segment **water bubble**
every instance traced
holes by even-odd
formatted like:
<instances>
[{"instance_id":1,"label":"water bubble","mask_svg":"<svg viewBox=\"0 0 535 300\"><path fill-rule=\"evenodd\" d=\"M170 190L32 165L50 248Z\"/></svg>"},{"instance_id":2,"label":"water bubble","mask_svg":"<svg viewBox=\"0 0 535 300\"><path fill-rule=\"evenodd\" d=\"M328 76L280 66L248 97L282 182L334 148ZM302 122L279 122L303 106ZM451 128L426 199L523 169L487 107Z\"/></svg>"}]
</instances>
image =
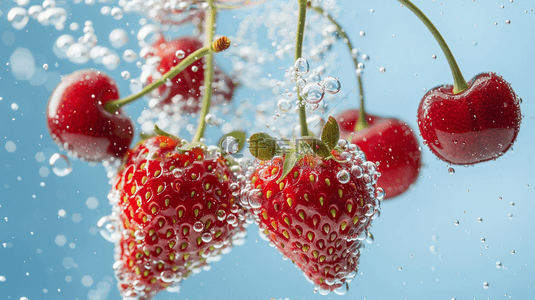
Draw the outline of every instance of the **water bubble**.
<instances>
[{"instance_id":1,"label":"water bubble","mask_svg":"<svg viewBox=\"0 0 535 300\"><path fill-rule=\"evenodd\" d=\"M217 212L217 216L218 220L222 221L225 220L226 216L226 212L223 210L218 210Z\"/></svg>"},{"instance_id":2,"label":"water bubble","mask_svg":"<svg viewBox=\"0 0 535 300\"><path fill-rule=\"evenodd\" d=\"M376 192L376 198L381 201L383 200L386 194L383 188L379 187L377 187Z\"/></svg>"},{"instance_id":3,"label":"water bubble","mask_svg":"<svg viewBox=\"0 0 535 300\"><path fill-rule=\"evenodd\" d=\"M7 15L7 19L12 25L14 29L20 30L24 28L27 24L29 20L29 18L28 13L26 9L21 7L14 7L9 11Z\"/></svg>"},{"instance_id":4,"label":"water bubble","mask_svg":"<svg viewBox=\"0 0 535 300\"><path fill-rule=\"evenodd\" d=\"M141 47L144 47L152 45L160 36L161 38L161 30L160 26L153 24L148 24L144 26L138 31L137 38Z\"/></svg>"},{"instance_id":5,"label":"water bubble","mask_svg":"<svg viewBox=\"0 0 535 300\"><path fill-rule=\"evenodd\" d=\"M170 283L174 281L174 272L170 270L165 270L161 272L160 275L161 280L166 283Z\"/></svg>"},{"instance_id":6,"label":"water bubble","mask_svg":"<svg viewBox=\"0 0 535 300\"><path fill-rule=\"evenodd\" d=\"M72 171L72 166L70 161L67 156L66 156L62 154L56 153L51 156L49 163L52 167L53 172L58 176L61 177L65 176L71 173Z\"/></svg>"},{"instance_id":7,"label":"water bubble","mask_svg":"<svg viewBox=\"0 0 535 300\"><path fill-rule=\"evenodd\" d=\"M75 43L70 46L66 52L66 55L68 59L72 62L76 64L84 64L88 62L90 58L90 49L85 45L81 43Z\"/></svg>"},{"instance_id":8,"label":"water bubble","mask_svg":"<svg viewBox=\"0 0 535 300\"><path fill-rule=\"evenodd\" d=\"M118 66L120 63L120 58L117 54L113 53L110 54L105 56L104 56L102 60L102 64L109 70L115 70Z\"/></svg>"},{"instance_id":9,"label":"water bubble","mask_svg":"<svg viewBox=\"0 0 535 300\"><path fill-rule=\"evenodd\" d=\"M514 202L510 202L510 206L513 207L515 206L515 203Z\"/></svg>"},{"instance_id":10,"label":"water bubble","mask_svg":"<svg viewBox=\"0 0 535 300\"><path fill-rule=\"evenodd\" d=\"M193 72L197 72L199 68L196 66L192 66L191 69Z\"/></svg>"},{"instance_id":11,"label":"water bubble","mask_svg":"<svg viewBox=\"0 0 535 300\"><path fill-rule=\"evenodd\" d=\"M363 37L367 34L363 31L360 31L359 34L362 38Z\"/></svg>"},{"instance_id":12,"label":"water bubble","mask_svg":"<svg viewBox=\"0 0 535 300\"><path fill-rule=\"evenodd\" d=\"M123 29L119 28L112 30L109 35L109 39L111 44L114 48L118 48L122 47L128 43L128 36L127 32Z\"/></svg>"},{"instance_id":13,"label":"water bubble","mask_svg":"<svg viewBox=\"0 0 535 300\"><path fill-rule=\"evenodd\" d=\"M288 112L292 107L292 103L290 100L284 99L280 99L277 104L277 106L281 112Z\"/></svg>"},{"instance_id":14,"label":"water bubble","mask_svg":"<svg viewBox=\"0 0 535 300\"><path fill-rule=\"evenodd\" d=\"M330 94L335 94L339 92L340 92L341 86L341 85L338 79L333 77L327 76L321 83L321 84L323 87L324 91Z\"/></svg>"},{"instance_id":15,"label":"water bubble","mask_svg":"<svg viewBox=\"0 0 535 300\"><path fill-rule=\"evenodd\" d=\"M451 167L449 168L448 169L448 173L450 174L454 174L455 173L455 169Z\"/></svg>"},{"instance_id":16,"label":"water bubble","mask_svg":"<svg viewBox=\"0 0 535 300\"><path fill-rule=\"evenodd\" d=\"M43 10L43 7L40 5L34 5L30 7L29 7L28 11L28 15L34 19L37 19L39 15Z\"/></svg>"},{"instance_id":17,"label":"water bubble","mask_svg":"<svg viewBox=\"0 0 535 300\"><path fill-rule=\"evenodd\" d=\"M231 136L227 136L221 143L221 147L223 151L224 152L230 154L234 154L238 152L239 148L239 143L237 139Z\"/></svg>"},{"instance_id":18,"label":"water bubble","mask_svg":"<svg viewBox=\"0 0 535 300\"><path fill-rule=\"evenodd\" d=\"M455 220L454 223L454 225L457 225L455 226L459 225L459 221L457 220Z\"/></svg>"},{"instance_id":19,"label":"water bubble","mask_svg":"<svg viewBox=\"0 0 535 300\"><path fill-rule=\"evenodd\" d=\"M117 221L116 217L115 217L111 215L110 215L102 217L98 222L97 225L100 230L100 234L108 241L114 243L120 241L121 237L121 235L118 231Z\"/></svg>"},{"instance_id":20,"label":"water bubble","mask_svg":"<svg viewBox=\"0 0 535 300\"><path fill-rule=\"evenodd\" d=\"M505 23L506 24L508 25L512 23L511 22L510 20L506 20Z\"/></svg>"},{"instance_id":21,"label":"water bubble","mask_svg":"<svg viewBox=\"0 0 535 300\"><path fill-rule=\"evenodd\" d=\"M254 189L249 192L249 204L253 209L260 208L262 205L262 200L261 191L257 189Z\"/></svg>"},{"instance_id":22,"label":"water bubble","mask_svg":"<svg viewBox=\"0 0 535 300\"><path fill-rule=\"evenodd\" d=\"M232 225L233 224L237 222L237 217L233 214L229 214L227 217L227 223Z\"/></svg>"},{"instance_id":23,"label":"water bubble","mask_svg":"<svg viewBox=\"0 0 535 300\"><path fill-rule=\"evenodd\" d=\"M46 64L43 64L43 68L44 70L48 70L49 67L48 64L44 63Z\"/></svg>"},{"instance_id":24,"label":"water bubble","mask_svg":"<svg viewBox=\"0 0 535 300\"><path fill-rule=\"evenodd\" d=\"M333 291L338 295L345 295L348 291L349 287L347 282L346 281L343 285Z\"/></svg>"},{"instance_id":25,"label":"water bubble","mask_svg":"<svg viewBox=\"0 0 535 300\"><path fill-rule=\"evenodd\" d=\"M481 243L484 243L486 240L483 236L481 239Z\"/></svg>"},{"instance_id":26,"label":"water bubble","mask_svg":"<svg viewBox=\"0 0 535 300\"><path fill-rule=\"evenodd\" d=\"M204 224L200 221L198 221L194 223L193 227L194 231L199 232L201 232L204 228Z\"/></svg>"},{"instance_id":27,"label":"water bubble","mask_svg":"<svg viewBox=\"0 0 535 300\"><path fill-rule=\"evenodd\" d=\"M379 70L381 73L385 73L386 72L386 68L382 67L381 66Z\"/></svg>"},{"instance_id":28,"label":"water bubble","mask_svg":"<svg viewBox=\"0 0 535 300\"><path fill-rule=\"evenodd\" d=\"M352 175L356 178L361 178L363 176L363 172L362 168L356 165L354 165L353 167L352 165L351 171Z\"/></svg>"},{"instance_id":29,"label":"water bubble","mask_svg":"<svg viewBox=\"0 0 535 300\"><path fill-rule=\"evenodd\" d=\"M510 220L513 219L513 214L512 213L508 213L508 217Z\"/></svg>"},{"instance_id":30,"label":"water bubble","mask_svg":"<svg viewBox=\"0 0 535 300\"><path fill-rule=\"evenodd\" d=\"M490 288L489 287L489 283L488 282L484 282L483 284L483 288L486 289Z\"/></svg>"},{"instance_id":31,"label":"water bubble","mask_svg":"<svg viewBox=\"0 0 535 300\"><path fill-rule=\"evenodd\" d=\"M211 233L207 232L203 234L202 235L201 237L202 241L203 241L207 243L213 240L211 239L213 238Z\"/></svg>"},{"instance_id":32,"label":"water bubble","mask_svg":"<svg viewBox=\"0 0 535 300\"><path fill-rule=\"evenodd\" d=\"M350 180L350 175L348 171L346 170L340 170L336 175L337 178L340 183L344 184L349 182Z\"/></svg>"},{"instance_id":33,"label":"water bubble","mask_svg":"<svg viewBox=\"0 0 535 300\"><path fill-rule=\"evenodd\" d=\"M185 57L185 52L182 50L177 50L175 54L177 58L182 59Z\"/></svg>"},{"instance_id":34,"label":"water bubble","mask_svg":"<svg viewBox=\"0 0 535 300\"><path fill-rule=\"evenodd\" d=\"M374 237L372 233L370 232L368 232L368 235L365 241L367 242L365 243L372 244L374 241Z\"/></svg>"},{"instance_id":35,"label":"water bubble","mask_svg":"<svg viewBox=\"0 0 535 300\"><path fill-rule=\"evenodd\" d=\"M123 18L123 13L122 9L118 7L114 7L111 11L111 15L114 19L119 20Z\"/></svg>"},{"instance_id":36,"label":"water bubble","mask_svg":"<svg viewBox=\"0 0 535 300\"><path fill-rule=\"evenodd\" d=\"M121 76L126 80L130 79L131 75L130 72L129 72L125 70L126 71L122 71L121 74Z\"/></svg>"},{"instance_id":37,"label":"water bubble","mask_svg":"<svg viewBox=\"0 0 535 300\"><path fill-rule=\"evenodd\" d=\"M502 268L502 263L499 261L497 261L496 264L496 268L499 268L497 269Z\"/></svg>"},{"instance_id":38,"label":"water bubble","mask_svg":"<svg viewBox=\"0 0 535 300\"><path fill-rule=\"evenodd\" d=\"M316 104L320 102L323 98L324 96L324 92L322 88L323 87L316 83L312 83L314 84L308 84L303 88L302 92L302 96L307 103L312 104Z\"/></svg>"},{"instance_id":39,"label":"water bubble","mask_svg":"<svg viewBox=\"0 0 535 300\"><path fill-rule=\"evenodd\" d=\"M483 220L481 217L478 217L478 221L480 224Z\"/></svg>"},{"instance_id":40,"label":"water bubble","mask_svg":"<svg viewBox=\"0 0 535 300\"><path fill-rule=\"evenodd\" d=\"M124 51L122 57L125 62L130 63L137 59L137 55L133 50L129 49L128 49Z\"/></svg>"},{"instance_id":41,"label":"water bubble","mask_svg":"<svg viewBox=\"0 0 535 300\"><path fill-rule=\"evenodd\" d=\"M296 81L296 85L299 89L303 89L306 86L307 82L305 79L301 78L300 78Z\"/></svg>"},{"instance_id":42,"label":"water bubble","mask_svg":"<svg viewBox=\"0 0 535 300\"><path fill-rule=\"evenodd\" d=\"M517 252L514 250L515 249L511 250L511 254L513 255Z\"/></svg>"},{"instance_id":43,"label":"water bubble","mask_svg":"<svg viewBox=\"0 0 535 300\"><path fill-rule=\"evenodd\" d=\"M432 59L436 59L437 57L437 55L432 55Z\"/></svg>"},{"instance_id":44,"label":"water bubble","mask_svg":"<svg viewBox=\"0 0 535 300\"><path fill-rule=\"evenodd\" d=\"M303 76L308 74L309 72L309 64L307 60L303 58L299 58L295 61L294 66L294 71L295 71L297 76Z\"/></svg>"}]
</instances>

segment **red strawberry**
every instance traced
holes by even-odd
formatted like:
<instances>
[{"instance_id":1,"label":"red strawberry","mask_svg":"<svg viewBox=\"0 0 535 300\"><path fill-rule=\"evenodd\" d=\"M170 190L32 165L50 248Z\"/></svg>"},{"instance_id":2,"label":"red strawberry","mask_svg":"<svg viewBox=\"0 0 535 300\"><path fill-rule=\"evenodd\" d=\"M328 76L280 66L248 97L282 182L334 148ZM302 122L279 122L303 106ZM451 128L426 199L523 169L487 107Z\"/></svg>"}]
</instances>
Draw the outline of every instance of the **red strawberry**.
<instances>
[{"instance_id":1,"label":"red strawberry","mask_svg":"<svg viewBox=\"0 0 535 300\"><path fill-rule=\"evenodd\" d=\"M379 179L377 185L385 190L385 199L392 198L401 194L410 188L418 178L421 166L421 150L416 136L411 128L406 123L394 118L386 118L370 115L366 115L366 120L369 126L365 129L359 131L355 131L355 127L359 116L359 110L353 109L342 112L337 118L340 123L341 137L345 139L350 139L354 143L366 154L366 158L371 161L377 162L378 166L378 170L381 174Z\"/></svg>"},{"instance_id":2,"label":"red strawberry","mask_svg":"<svg viewBox=\"0 0 535 300\"><path fill-rule=\"evenodd\" d=\"M181 112L191 113L195 113L199 111L202 103L201 98L201 88L204 83L204 60L201 59L196 61L187 68L172 79L170 85L163 85L152 93L153 97L159 98L157 107L165 109L166 105L178 104ZM192 37L182 37L169 42L168 43L162 35L152 46L150 51L144 56L147 61L145 76L147 83L150 84L181 62L185 57L203 47L202 41ZM214 71L213 96L217 99L221 99L226 101L230 101L234 92L235 84L231 78L221 70L217 69ZM184 52L177 57L177 51Z\"/></svg>"},{"instance_id":3,"label":"red strawberry","mask_svg":"<svg viewBox=\"0 0 535 300\"><path fill-rule=\"evenodd\" d=\"M418 110L418 124L422 136L432 152L439 158L451 164L468 165L495 159L509 150L516 139L519 131L521 120L520 99L515 93L508 82L493 72L478 74L468 83L469 87L464 91L458 94L454 94L452 85L439 86L427 92L421 101Z\"/></svg>"},{"instance_id":4,"label":"red strawberry","mask_svg":"<svg viewBox=\"0 0 535 300\"><path fill-rule=\"evenodd\" d=\"M46 111L47 125L51 136L57 144L69 151L73 156L94 162L121 157L127 152L134 135L133 123L123 110L119 109L113 114L105 110L105 104L113 100L119 99L119 94L117 86L114 80L100 71L88 70L81 70L65 76L51 94Z\"/></svg>"},{"instance_id":5,"label":"red strawberry","mask_svg":"<svg viewBox=\"0 0 535 300\"><path fill-rule=\"evenodd\" d=\"M352 280L356 274L363 240L367 237L368 230L379 209L379 201L375 194L381 192L376 190L377 174L374 163L366 161L362 152L357 149L356 145L349 145L343 150L338 147L331 151L331 156L327 158L312 153L301 155L292 168L284 171L287 160L292 159L292 155L276 156L270 162L257 160L254 171L250 174L249 195L248 201L254 212L263 231L280 252L293 261L316 286L323 295L333 291L343 293L347 288L346 283Z\"/></svg>"},{"instance_id":6,"label":"red strawberry","mask_svg":"<svg viewBox=\"0 0 535 300\"><path fill-rule=\"evenodd\" d=\"M116 177L111 193L118 204L115 209L120 221L121 240L116 244L116 261L114 268L119 282L118 287L123 297L134 297L138 299L150 299L163 289L177 290L180 281L208 266L210 262L220 259L220 255L229 251L236 240L245 236L245 215L232 194L237 192L238 184L226 161L216 152L211 152L198 145L190 149L177 145L177 139L161 136L156 136L143 141L130 151L125 158L124 164Z\"/></svg>"}]
</instances>

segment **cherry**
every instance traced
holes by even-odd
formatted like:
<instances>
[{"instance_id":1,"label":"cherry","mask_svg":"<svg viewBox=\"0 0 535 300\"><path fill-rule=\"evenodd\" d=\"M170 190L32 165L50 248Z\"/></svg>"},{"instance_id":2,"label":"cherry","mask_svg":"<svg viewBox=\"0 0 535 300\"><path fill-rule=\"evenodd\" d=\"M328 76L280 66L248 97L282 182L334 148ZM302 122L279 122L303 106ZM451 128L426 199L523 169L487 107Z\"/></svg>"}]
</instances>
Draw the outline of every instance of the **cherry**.
<instances>
[{"instance_id":1,"label":"cherry","mask_svg":"<svg viewBox=\"0 0 535 300\"><path fill-rule=\"evenodd\" d=\"M351 142L357 145L366 155L367 160L378 163L378 169L381 174L377 182L377 186L383 188L385 192L385 199L393 198L401 194L410 188L417 181L421 167L421 152L417 138L412 129L404 122L395 118L385 118L368 114L364 115L369 127L356 131L355 128L360 116L358 109L351 109L345 111L338 115L337 119L340 125L340 130L341 138L346 139L351 139Z\"/></svg>"},{"instance_id":2,"label":"cherry","mask_svg":"<svg viewBox=\"0 0 535 300\"><path fill-rule=\"evenodd\" d=\"M504 154L512 145L517 137L521 122L520 99L515 93L508 82L494 73L488 72L477 75L470 81L466 82L448 46L436 28L422 11L409 0L398 0L414 13L426 26L434 36L443 51L448 62L454 79L454 85L445 85L434 88L426 93L420 103L418 110L418 125L425 142L433 153L439 158L451 164L469 165L494 159Z\"/></svg>"},{"instance_id":3,"label":"cherry","mask_svg":"<svg viewBox=\"0 0 535 300\"><path fill-rule=\"evenodd\" d=\"M501 77L491 72L476 75L469 83L469 88L458 94L454 94L452 85L439 86L427 92L420 104L418 110L418 125L424 140L434 154L441 159L452 164L464 165L487 161L501 156L510 148L517 137L521 122L520 101L509 84Z\"/></svg>"},{"instance_id":4,"label":"cherry","mask_svg":"<svg viewBox=\"0 0 535 300\"><path fill-rule=\"evenodd\" d=\"M195 113L199 111L202 105L201 96L201 88L204 83L204 59L199 59L193 63L187 68L171 79L171 85L163 85L155 91L153 95L159 98L157 106L164 109L166 105L171 105L179 103L182 112L189 113ZM155 74L164 74L181 62L186 56L203 47L203 43L195 37L183 37L170 41L166 41L162 35L151 47L151 50L145 55L145 59L150 63L151 58L159 58L154 70L148 67L147 83L151 83L157 79ZM219 69L215 69L213 86L214 88L213 96L217 99L222 99L228 102L232 99L233 92L236 85L229 76Z\"/></svg>"},{"instance_id":5,"label":"cherry","mask_svg":"<svg viewBox=\"0 0 535 300\"><path fill-rule=\"evenodd\" d=\"M71 152L72 156L93 162L98 162L123 156L127 151L134 135L134 125L130 118L120 108L113 113L111 113L105 109L105 104L119 98L118 88L114 80L103 73L93 70L81 70L65 76L51 94L46 111L47 125L51 136L58 145Z\"/></svg>"}]
</instances>

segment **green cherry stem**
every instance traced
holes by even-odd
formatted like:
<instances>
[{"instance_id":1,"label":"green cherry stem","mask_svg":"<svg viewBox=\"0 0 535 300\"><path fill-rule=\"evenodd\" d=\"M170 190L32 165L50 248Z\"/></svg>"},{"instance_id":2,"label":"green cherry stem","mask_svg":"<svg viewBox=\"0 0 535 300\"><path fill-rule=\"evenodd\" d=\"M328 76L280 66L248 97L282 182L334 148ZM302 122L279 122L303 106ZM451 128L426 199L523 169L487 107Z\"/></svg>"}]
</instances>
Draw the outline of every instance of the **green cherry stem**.
<instances>
[{"instance_id":1,"label":"green cherry stem","mask_svg":"<svg viewBox=\"0 0 535 300\"><path fill-rule=\"evenodd\" d=\"M202 106L197 130L192 140L192 143L199 142L203 136L206 126L206 116L210 110L212 94L212 83L214 75L214 66L213 53L208 53L206 57L204 75L204 90ZM211 45L213 41L215 30L215 25L217 14L217 9L214 4L214 0L208 0L208 15L206 16L205 41L205 45ZM230 41L228 39L228 44L226 48L230 45Z\"/></svg>"},{"instance_id":2,"label":"green cherry stem","mask_svg":"<svg viewBox=\"0 0 535 300\"><path fill-rule=\"evenodd\" d=\"M222 37L215 42L194 52L189 55L176 66L169 71L160 78L144 88L139 92L122 99L111 101L105 104L105 109L113 115L119 108L136 100L146 95L163 84L168 80L172 79L198 59L206 55L223 51L229 47L224 48L220 47L227 42L220 42L221 38L227 40L230 46L230 42L227 37Z\"/></svg>"},{"instance_id":3,"label":"green cherry stem","mask_svg":"<svg viewBox=\"0 0 535 300\"><path fill-rule=\"evenodd\" d=\"M332 15L319 6L312 6L310 0L308 3L308 7L325 17L336 27L338 33L344 40L349 50L351 56L353 60L354 65L356 72L358 69L358 58L356 54L353 47L350 39L345 32L345 31ZM359 72L357 74L357 81L359 89L359 100L360 104L359 115L358 121L355 128L356 131L363 130L369 126L366 121L365 113L364 96L362 77Z\"/></svg>"},{"instance_id":4,"label":"green cherry stem","mask_svg":"<svg viewBox=\"0 0 535 300\"><path fill-rule=\"evenodd\" d=\"M302 48L304 37L305 26L306 18L307 4L307 0L298 0L299 5L298 16L298 22L296 36L295 61L302 57ZM300 90L297 86L297 94L299 102L299 115L301 136L309 136L308 128L306 120L306 112L305 105L303 105L303 99L300 94Z\"/></svg>"},{"instance_id":5,"label":"green cherry stem","mask_svg":"<svg viewBox=\"0 0 535 300\"><path fill-rule=\"evenodd\" d=\"M449 64L454 81L453 93L458 94L466 90L469 86L464 78L458 65L452 53L447 44L437 29L425 14L415 5L409 0L397 0L402 4L414 13L424 24L429 30L432 34L440 46Z\"/></svg>"}]
</instances>

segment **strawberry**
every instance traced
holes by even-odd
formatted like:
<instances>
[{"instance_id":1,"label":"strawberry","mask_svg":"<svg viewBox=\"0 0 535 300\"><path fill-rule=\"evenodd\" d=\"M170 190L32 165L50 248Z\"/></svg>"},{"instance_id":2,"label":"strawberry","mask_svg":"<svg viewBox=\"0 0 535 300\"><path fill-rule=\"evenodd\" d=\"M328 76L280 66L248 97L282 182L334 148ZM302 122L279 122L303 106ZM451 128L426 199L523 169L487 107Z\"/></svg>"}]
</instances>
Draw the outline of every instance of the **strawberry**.
<instances>
[{"instance_id":1,"label":"strawberry","mask_svg":"<svg viewBox=\"0 0 535 300\"><path fill-rule=\"evenodd\" d=\"M327 294L332 291L343 293L347 288L346 283L352 280L357 271L362 241L366 238L372 221L378 213L380 204L377 195L383 192L376 187L378 175L374 163L366 161L365 156L354 144L338 146L332 142L338 141L338 132L331 135L330 142L323 139L331 134L324 129L322 140L308 139L304 145L311 145L312 152L288 153L267 160L258 159L255 163L254 170L249 174L248 201L262 230L274 246L284 255L293 261L316 286L321 294ZM255 143L263 149L273 149L273 141L265 134L257 134L250 138L252 149ZM326 126L337 125L332 116ZM251 153L264 159L263 153Z\"/></svg>"},{"instance_id":2,"label":"strawberry","mask_svg":"<svg viewBox=\"0 0 535 300\"><path fill-rule=\"evenodd\" d=\"M112 198L117 202L114 210L118 216L121 235L120 241L116 245L116 261L114 268L119 282L118 287L123 297L131 297L137 299L150 299L163 289L178 291L178 284L192 274L197 273L231 249L232 245L245 236L245 221L244 210L239 206L233 194L237 194L238 182L228 166L228 161L220 156L218 150L212 151L201 144L181 144L175 137L155 136L141 142L127 153L123 165L115 178L111 193Z\"/></svg>"}]
</instances>

